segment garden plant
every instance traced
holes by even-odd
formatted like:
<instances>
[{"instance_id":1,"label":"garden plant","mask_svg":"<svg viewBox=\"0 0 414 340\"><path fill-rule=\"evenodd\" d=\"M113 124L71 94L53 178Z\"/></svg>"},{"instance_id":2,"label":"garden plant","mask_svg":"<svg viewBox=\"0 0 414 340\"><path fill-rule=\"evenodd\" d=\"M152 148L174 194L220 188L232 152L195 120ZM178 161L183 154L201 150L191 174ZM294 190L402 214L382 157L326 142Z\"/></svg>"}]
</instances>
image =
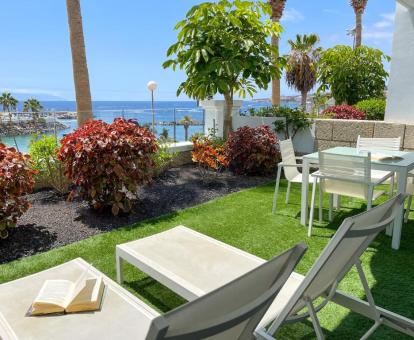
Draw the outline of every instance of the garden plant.
<instances>
[{"instance_id":1,"label":"garden plant","mask_svg":"<svg viewBox=\"0 0 414 340\"><path fill-rule=\"evenodd\" d=\"M337 104L344 104L353 105L362 100L374 98L383 97L388 73L384 67L384 62L391 59L378 49L362 46L355 49L349 46L338 45L324 51L319 62L319 73L318 80L320 84L318 91L323 92L330 91Z\"/></svg>"},{"instance_id":2,"label":"garden plant","mask_svg":"<svg viewBox=\"0 0 414 340\"><path fill-rule=\"evenodd\" d=\"M34 184L33 175L37 172L31 168L30 156L17 152L16 149L7 147L3 144L0 144L0 238L8 238L8 228L15 226L19 217L30 207L30 205L25 195L33 191Z\"/></svg>"},{"instance_id":3,"label":"garden plant","mask_svg":"<svg viewBox=\"0 0 414 340\"><path fill-rule=\"evenodd\" d=\"M225 102L224 138L227 138L232 128L233 97L236 92L240 97L251 96L256 92L256 86L266 90L273 77L280 77L282 58L277 58L277 51L268 43L267 38L271 36L278 36L281 31L280 23L261 20L264 16L268 17L271 13L271 7L265 2L233 1L221 0L217 2L207 2L194 6L187 14L186 18L178 23L175 28L178 32L178 41L168 49L167 56L172 57L163 64L164 68L172 67L175 71L177 67L185 71L187 78L178 88L177 96L183 92L192 98L199 100L211 98L218 93L224 96Z\"/></svg>"},{"instance_id":4,"label":"garden plant","mask_svg":"<svg viewBox=\"0 0 414 340\"><path fill-rule=\"evenodd\" d=\"M332 106L323 111L322 115L328 118L338 119L357 120L365 120L366 117L364 112L361 111L352 106L348 105L335 105L337 106Z\"/></svg>"},{"instance_id":5,"label":"garden plant","mask_svg":"<svg viewBox=\"0 0 414 340\"><path fill-rule=\"evenodd\" d=\"M140 127L135 121L117 118L111 125L100 121L91 121L62 139L58 157L64 165L65 174L76 186L76 191L72 191L70 198L77 194L87 200L94 209L101 209L109 206L113 214L117 215L121 212L129 212L132 207L132 200L137 198L136 193L138 186L150 183L155 171L154 155L157 150L156 137L146 128Z\"/></svg>"},{"instance_id":6,"label":"garden plant","mask_svg":"<svg viewBox=\"0 0 414 340\"><path fill-rule=\"evenodd\" d=\"M58 158L59 143L55 135L43 135L42 137L33 139L29 148L29 155L31 156L33 167L37 172L35 178L36 182L40 182L55 189L58 193L63 194L67 193L69 189L69 180L64 176L62 164Z\"/></svg>"},{"instance_id":7,"label":"garden plant","mask_svg":"<svg viewBox=\"0 0 414 340\"><path fill-rule=\"evenodd\" d=\"M276 165L280 158L279 150L277 148L278 139L275 133L271 131L269 127L264 125L254 128L242 127L230 134L229 138L226 143L226 151L230 166L233 171L238 174L266 174L271 172L275 169Z\"/></svg>"}]
</instances>

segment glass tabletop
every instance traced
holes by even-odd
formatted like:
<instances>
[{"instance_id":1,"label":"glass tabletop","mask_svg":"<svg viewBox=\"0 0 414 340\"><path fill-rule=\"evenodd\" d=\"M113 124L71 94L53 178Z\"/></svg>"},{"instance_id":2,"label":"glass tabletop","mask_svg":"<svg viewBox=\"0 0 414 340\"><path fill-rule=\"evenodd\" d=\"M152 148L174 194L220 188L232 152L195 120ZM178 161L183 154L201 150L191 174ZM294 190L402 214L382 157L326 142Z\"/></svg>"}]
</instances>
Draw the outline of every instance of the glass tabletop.
<instances>
[{"instance_id":1,"label":"glass tabletop","mask_svg":"<svg viewBox=\"0 0 414 340\"><path fill-rule=\"evenodd\" d=\"M370 153L372 155L377 154L386 155L391 157L393 156L399 158L392 159L388 158L383 160L379 160L371 159L372 163L402 167L412 167L414 163L414 152L402 151L375 151ZM365 156L369 153L366 151L356 149L358 148L346 147L336 147L323 151L325 152L332 153L340 155L359 156ZM319 160L318 151L304 156L303 158L313 162Z\"/></svg>"}]
</instances>

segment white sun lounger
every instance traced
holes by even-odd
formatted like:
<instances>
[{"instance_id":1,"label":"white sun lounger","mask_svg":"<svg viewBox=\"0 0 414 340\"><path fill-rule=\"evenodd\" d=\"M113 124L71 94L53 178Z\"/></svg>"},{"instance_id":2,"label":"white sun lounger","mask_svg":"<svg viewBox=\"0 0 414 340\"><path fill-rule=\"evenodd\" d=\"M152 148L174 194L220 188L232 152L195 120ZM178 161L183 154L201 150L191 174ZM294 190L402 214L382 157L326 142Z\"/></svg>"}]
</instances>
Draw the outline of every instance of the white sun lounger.
<instances>
[{"instance_id":1,"label":"white sun lounger","mask_svg":"<svg viewBox=\"0 0 414 340\"><path fill-rule=\"evenodd\" d=\"M332 301L374 320L376 324L368 331L367 337L382 323L410 335L414 335L414 321L388 311L375 305L360 263L359 258L375 237L393 221L403 202L402 196L398 196L369 211L345 220L316 262L306 277L296 273L292 274L259 324L259 328L267 327L268 339L275 333L282 323L298 321L311 317L318 338L322 340L323 336L316 314L328 301ZM127 261L186 299L192 300L215 289L266 261L255 256L185 227L180 226L143 239L116 246L116 253L118 280L122 282L122 261ZM368 301L366 302L338 291L336 287L353 265L357 267ZM312 303L319 297L324 297L324 302L317 306ZM308 313L300 315L296 314L305 307Z\"/></svg>"},{"instance_id":2,"label":"white sun lounger","mask_svg":"<svg viewBox=\"0 0 414 340\"><path fill-rule=\"evenodd\" d=\"M33 275L0 285L0 339L5 340L23 339L46 340L98 339L103 340L126 339L143 340L185 340L207 338L214 340L225 339L251 340L259 322L286 281L306 249L306 245L300 244L218 289L211 292L168 313L161 315L143 302L81 259L77 259ZM106 286L101 310L93 312L35 317L27 316L28 309L45 281L49 279L63 279L75 281L87 269L96 276L102 276Z\"/></svg>"}]
</instances>

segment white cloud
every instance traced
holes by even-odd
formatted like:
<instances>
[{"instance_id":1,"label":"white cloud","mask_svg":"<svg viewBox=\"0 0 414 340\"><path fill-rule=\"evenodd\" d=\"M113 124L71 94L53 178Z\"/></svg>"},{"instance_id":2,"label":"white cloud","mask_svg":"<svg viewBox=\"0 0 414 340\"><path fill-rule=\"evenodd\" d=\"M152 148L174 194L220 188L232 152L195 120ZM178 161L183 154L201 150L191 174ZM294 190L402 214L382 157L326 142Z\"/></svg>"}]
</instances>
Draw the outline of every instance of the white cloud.
<instances>
[{"instance_id":1,"label":"white cloud","mask_svg":"<svg viewBox=\"0 0 414 340\"><path fill-rule=\"evenodd\" d=\"M332 9L327 8L323 9L323 12L327 14L337 14L340 12L336 9Z\"/></svg>"},{"instance_id":2,"label":"white cloud","mask_svg":"<svg viewBox=\"0 0 414 340\"><path fill-rule=\"evenodd\" d=\"M368 31L363 31L363 37L369 39L374 39L378 40L387 39L392 39L393 35L393 33L392 32L378 31L370 31L366 30Z\"/></svg>"},{"instance_id":3,"label":"white cloud","mask_svg":"<svg viewBox=\"0 0 414 340\"><path fill-rule=\"evenodd\" d=\"M285 10L282 18L281 21L288 22L299 22L303 20L304 19L304 15L302 13L297 10L293 8L290 8Z\"/></svg>"},{"instance_id":4,"label":"white cloud","mask_svg":"<svg viewBox=\"0 0 414 340\"><path fill-rule=\"evenodd\" d=\"M6 91L17 94L39 94L60 97L62 96L61 92L54 90L45 89L33 88L4 88L0 90L1 91Z\"/></svg>"},{"instance_id":5,"label":"white cloud","mask_svg":"<svg viewBox=\"0 0 414 340\"><path fill-rule=\"evenodd\" d=\"M386 20L392 22L396 21L395 20L395 13L393 12L389 12L391 13L385 13L381 14L381 18L382 17Z\"/></svg>"},{"instance_id":6,"label":"white cloud","mask_svg":"<svg viewBox=\"0 0 414 340\"><path fill-rule=\"evenodd\" d=\"M383 19L375 23L374 24L373 26L377 28L384 28L392 26L395 20L395 15L392 11L391 13L384 13L379 16Z\"/></svg>"},{"instance_id":7,"label":"white cloud","mask_svg":"<svg viewBox=\"0 0 414 340\"><path fill-rule=\"evenodd\" d=\"M391 42L393 35L392 29L394 22L395 18L395 14L390 12L391 13L384 13L379 16L382 18L371 26L363 29L363 38L370 40L374 42L385 41Z\"/></svg>"},{"instance_id":8,"label":"white cloud","mask_svg":"<svg viewBox=\"0 0 414 340\"><path fill-rule=\"evenodd\" d=\"M392 23L391 21L384 20L382 21L376 22L374 25L374 27L379 28L384 28L389 27L393 24Z\"/></svg>"}]
</instances>

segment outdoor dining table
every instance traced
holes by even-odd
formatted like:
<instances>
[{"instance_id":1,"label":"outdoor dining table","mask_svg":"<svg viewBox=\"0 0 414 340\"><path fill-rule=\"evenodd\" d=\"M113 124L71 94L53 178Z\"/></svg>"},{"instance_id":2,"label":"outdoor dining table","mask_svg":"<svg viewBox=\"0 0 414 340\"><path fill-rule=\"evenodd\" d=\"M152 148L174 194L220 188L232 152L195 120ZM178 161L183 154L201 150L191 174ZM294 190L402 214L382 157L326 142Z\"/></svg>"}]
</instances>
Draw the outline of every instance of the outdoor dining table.
<instances>
[{"instance_id":1,"label":"outdoor dining table","mask_svg":"<svg viewBox=\"0 0 414 340\"><path fill-rule=\"evenodd\" d=\"M376 153L393 156L397 156L398 158L383 160L371 160L371 169L378 170L391 171L397 173L397 192L405 195L406 193L407 178L410 171L414 169L414 152L398 151L376 151ZM317 152L303 156L303 176L301 198L301 224L306 226L308 219L308 203L309 181L309 169L311 164L317 165L319 161L318 151ZM400 245L404 211L402 206L401 213L397 218L392 229L392 249L399 249ZM356 148L346 147L336 147L323 151L340 155L367 155L366 151L357 150Z\"/></svg>"}]
</instances>

